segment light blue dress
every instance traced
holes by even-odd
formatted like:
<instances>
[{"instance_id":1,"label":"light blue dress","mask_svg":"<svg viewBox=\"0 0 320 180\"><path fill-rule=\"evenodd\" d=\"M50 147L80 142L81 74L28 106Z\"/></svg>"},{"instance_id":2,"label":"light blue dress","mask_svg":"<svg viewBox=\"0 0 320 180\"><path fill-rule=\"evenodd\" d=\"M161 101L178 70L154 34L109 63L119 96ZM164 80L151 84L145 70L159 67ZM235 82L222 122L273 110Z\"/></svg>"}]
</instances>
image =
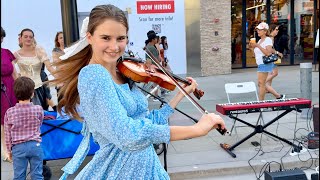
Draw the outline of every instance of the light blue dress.
<instances>
[{"instance_id":1,"label":"light blue dress","mask_svg":"<svg viewBox=\"0 0 320 180\"><path fill-rule=\"evenodd\" d=\"M96 64L85 66L81 71L78 80L78 89L80 96L80 104L81 112L84 118L82 133L84 137L74 156L62 170L65 172L60 179L66 179L68 174L73 174L78 168L88 153L91 134L100 147L92 159L81 171L75 179L102 180L111 180L115 179L124 180L130 179L149 180L157 180L170 179L167 173L162 166L152 144L163 143L169 143L170 137L170 130L168 124L168 117L173 113L173 109L168 105L163 106L162 109L149 111L147 101L143 93L135 86L130 89L128 84L116 84L109 73L103 66Z\"/></svg>"}]
</instances>

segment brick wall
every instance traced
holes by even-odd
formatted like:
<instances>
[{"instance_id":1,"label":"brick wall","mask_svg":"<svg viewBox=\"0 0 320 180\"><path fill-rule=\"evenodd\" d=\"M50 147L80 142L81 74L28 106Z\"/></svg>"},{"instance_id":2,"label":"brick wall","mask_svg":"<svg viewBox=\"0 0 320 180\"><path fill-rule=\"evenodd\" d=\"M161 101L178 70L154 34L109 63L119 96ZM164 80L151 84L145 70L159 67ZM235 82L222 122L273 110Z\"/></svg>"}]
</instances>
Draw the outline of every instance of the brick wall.
<instances>
[{"instance_id":1,"label":"brick wall","mask_svg":"<svg viewBox=\"0 0 320 180\"><path fill-rule=\"evenodd\" d=\"M200 0L200 28L201 62L201 72L202 76L207 76L219 74L231 74L231 0ZM213 46L219 47L219 51L212 51ZM215 18L219 20L219 22L215 22ZM216 37L215 32L219 32Z\"/></svg>"}]
</instances>

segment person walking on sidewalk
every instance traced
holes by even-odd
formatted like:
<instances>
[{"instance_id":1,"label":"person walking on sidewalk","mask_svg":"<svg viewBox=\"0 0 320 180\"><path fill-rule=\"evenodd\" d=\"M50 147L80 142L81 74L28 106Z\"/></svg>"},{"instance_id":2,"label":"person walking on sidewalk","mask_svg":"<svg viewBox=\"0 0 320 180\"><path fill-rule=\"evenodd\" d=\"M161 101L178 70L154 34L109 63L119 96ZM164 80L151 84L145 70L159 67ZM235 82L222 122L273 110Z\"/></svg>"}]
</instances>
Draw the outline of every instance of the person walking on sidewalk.
<instances>
[{"instance_id":1,"label":"person walking on sidewalk","mask_svg":"<svg viewBox=\"0 0 320 180\"><path fill-rule=\"evenodd\" d=\"M258 78L259 96L259 100L261 101L265 99L266 89L266 82L268 75L268 73L271 73L273 69L274 63L270 63L266 64L263 63L263 56L269 56L274 50L272 49L273 45L272 39L266 35L268 35L269 26L266 22L261 22L256 28L257 33L258 35L261 39L256 43L251 43L250 41L250 46L255 49L254 50L254 51L256 62L258 66L257 72ZM283 95L278 94L276 98L278 99L283 98ZM271 89L270 92L272 91L271 86L269 88Z\"/></svg>"},{"instance_id":2,"label":"person walking on sidewalk","mask_svg":"<svg viewBox=\"0 0 320 180\"><path fill-rule=\"evenodd\" d=\"M268 76L266 80L266 92L273 94L276 98L278 97L285 98L285 96L284 94L282 95L277 92L277 91L272 88L271 83L272 85L272 81L278 74L278 68L275 62L271 62L274 63L273 69L271 73L268 73ZM283 56L283 54L276 50L274 45L275 43L274 41L276 36L277 36L279 29L279 25L273 24L271 24L269 33L273 43L273 53L277 54L281 59Z\"/></svg>"},{"instance_id":3,"label":"person walking on sidewalk","mask_svg":"<svg viewBox=\"0 0 320 180\"><path fill-rule=\"evenodd\" d=\"M150 30L147 34L148 39L144 42L146 42L146 46L145 48L157 59L155 59L158 63L162 64L162 60L160 56L160 49L157 49L156 43L157 45L158 41L158 37L154 31L152 30ZM153 66L156 67L154 62L150 59L150 58L146 53L146 64L152 72ZM161 99L161 92L159 96L159 89L157 89L154 91L154 95L160 97ZM157 86L154 82L153 84L151 87L151 88L155 88ZM160 101L156 98L153 98L153 101Z\"/></svg>"},{"instance_id":4,"label":"person walking on sidewalk","mask_svg":"<svg viewBox=\"0 0 320 180\"><path fill-rule=\"evenodd\" d=\"M128 39L128 23L125 13L114 5L98 5L91 10L89 18L85 18L81 30L80 40L72 46L65 49L65 55L61 56L62 61L59 65L64 67L56 72L57 78L51 82L55 84L66 82L61 90L65 93L58 106L59 111L64 106L65 112L76 119L82 120L83 124L82 133L84 137L74 156L63 169L64 173L60 179L65 180L69 174L73 174L79 167L87 154L89 150L91 134L100 147L91 160L74 179L115 179L128 180L133 178L138 179L149 179L168 180L169 176L162 166L153 146L155 144L203 136L213 129L217 128L219 123L224 130L226 125L220 116L213 114L204 114L197 124L189 126L169 126L168 119L179 102L183 99L184 95L179 91L173 99L158 110L149 111L147 99L134 82L127 78L117 70L117 60L124 54ZM197 86L196 80L189 78L191 85L183 86L187 93L193 92ZM75 108L80 104L82 119Z\"/></svg>"},{"instance_id":5,"label":"person walking on sidewalk","mask_svg":"<svg viewBox=\"0 0 320 180\"><path fill-rule=\"evenodd\" d=\"M30 172L32 180L42 180L43 178L42 171L43 173L43 152L40 144L41 140L40 133L41 133L40 128L42 124L44 115L43 108L39 105L34 105L31 101L34 91L35 84L32 79L22 76L15 80L14 85L14 92L18 102L15 106L8 109L6 113L4 118L5 134L5 140L10 160L13 159L14 179L26 179L28 163L30 164Z\"/></svg>"}]
</instances>

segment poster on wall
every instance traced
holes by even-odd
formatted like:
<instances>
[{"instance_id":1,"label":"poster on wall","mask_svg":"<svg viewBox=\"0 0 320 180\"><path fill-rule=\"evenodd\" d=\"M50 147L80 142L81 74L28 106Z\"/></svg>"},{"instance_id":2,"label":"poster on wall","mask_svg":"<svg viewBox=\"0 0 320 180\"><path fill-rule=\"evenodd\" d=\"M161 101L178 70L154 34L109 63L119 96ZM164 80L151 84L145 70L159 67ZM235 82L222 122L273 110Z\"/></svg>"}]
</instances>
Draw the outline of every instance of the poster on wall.
<instances>
[{"instance_id":1,"label":"poster on wall","mask_svg":"<svg viewBox=\"0 0 320 180\"><path fill-rule=\"evenodd\" d=\"M130 30L129 34L130 48L137 53L141 58L145 58L144 52L141 48L145 45L144 43L147 38L147 32L150 30L154 30L158 36L166 36L167 38L169 48L168 49L168 55L169 63L174 73L179 74L186 74L186 41L185 28L184 5L184 1L170 0L157 1L149 0L137 0L134 7L136 11L133 10L131 14L128 13L129 18Z\"/></svg>"},{"instance_id":2,"label":"poster on wall","mask_svg":"<svg viewBox=\"0 0 320 180\"><path fill-rule=\"evenodd\" d=\"M185 17L184 0L113 0L109 0L106 2L116 6L126 12L129 24L129 38L128 49L132 51L136 57L145 59L145 52L142 50L145 45L145 40L147 40L147 32L150 30L154 30L160 36L166 36L167 38L169 47L168 52L169 65L175 74L186 74L186 44L185 21ZM99 4L106 4L105 0L83 0L81 1L77 1L78 14L89 14L92 8Z\"/></svg>"}]
</instances>

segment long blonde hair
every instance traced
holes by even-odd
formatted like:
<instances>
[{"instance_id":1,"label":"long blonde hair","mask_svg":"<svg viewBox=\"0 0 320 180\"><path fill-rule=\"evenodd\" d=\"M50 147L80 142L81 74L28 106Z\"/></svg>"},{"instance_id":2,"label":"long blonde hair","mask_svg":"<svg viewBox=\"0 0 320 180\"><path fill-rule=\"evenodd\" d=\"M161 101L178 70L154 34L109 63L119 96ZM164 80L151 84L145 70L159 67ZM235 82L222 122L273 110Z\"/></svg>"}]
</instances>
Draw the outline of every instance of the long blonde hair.
<instances>
[{"instance_id":1,"label":"long blonde hair","mask_svg":"<svg viewBox=\"0 0 320 180\"><path fill-rule=\"evenodd\" d=\"M78 120L82 120L80 116L75 107L80 103L79 93L77 88L78 80L78 76L82 68L89 64L90 60L92 56L92 49L91 45L89 45L78 53L72 56L65 60L55 63L55 64L59 70L53 73L56 78L49 82L54 85L64 84L59 91L58 95L59 99L61 99L58 103L58 110L60 113L63 106L65 111L69 115ZM109 4L110 5L99 5L93 8L90 13L88 27L87 33L88 32L93 35L95 31L95 29L107 19L112 19L118 22L123 24L126 28L128 33L129 29L127 19L123 11L117 7Z\"/></svg>"}]
</instances>

